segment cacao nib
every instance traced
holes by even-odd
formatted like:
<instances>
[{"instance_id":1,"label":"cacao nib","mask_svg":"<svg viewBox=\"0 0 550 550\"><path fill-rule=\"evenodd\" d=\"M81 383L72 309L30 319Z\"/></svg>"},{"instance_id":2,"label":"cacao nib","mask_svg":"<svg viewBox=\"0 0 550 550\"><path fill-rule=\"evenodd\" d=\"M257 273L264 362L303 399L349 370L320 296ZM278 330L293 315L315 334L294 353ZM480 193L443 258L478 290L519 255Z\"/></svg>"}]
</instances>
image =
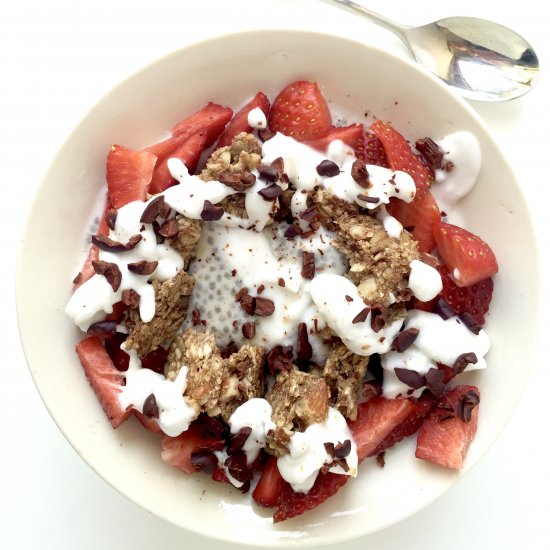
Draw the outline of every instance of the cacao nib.
<instances>
[{"instance_id":1,"label":"cacao nib","mask_svg":"<svg viewBox=\"0 0 550 550\"><path fill-rule=\"evenodd\" d=\"M317 173L321 176L329 177L333 177L340 174L340 169L338 165L334 162L325 158L316 168Z\"/></svg>"},{"instance_id":2,"label":"cacao nib","mask_svg":"<svg viewBox=\"0 0 550 550\"><path fill-rule=\"evenodd\" d=\"M282 157L278 157L271 163L271 167L272 167L280 174L284 173L284 161Z\"/></svg>"},{"instance_id":3,"label":"cacao nib","mask_svg":"<svg viewBox=\"0 0 550 550\"><path fill-rule=\"evenodd\" d=\"M275 374L282 371L289 370L292 368L293 351L293 346L285 346L277 345L266 354L266 363L271 374Z\"/></svg>"},{"instance_id":4,"label":"cacao nib","mask_svg":"<svg viewBox=\"0 0 550 550\"><path fill-rule=\"evenodd\" d=\"M227 428L222 421L217 418L208 416L204 413L200 415L198 420L206 434L223 439L226 437Z\"/></svg>"},{"instance_id":5,"label":"cacao nib","mask_svg":"<svg viewBox=\"0 0 550 550\"><path fill-rule=\"evenodd\" d=\"M261 179L271 183L275 183L278 179L279 173L274 167L270 166L270 167L263 166L258 169L258 171Z\"/></svg>"},{"instance_id":6,"label":"cacao nib","mask_svg":"<svg viewBox=\"0 0 550 550\"><path fill-rule=\"evenodd\" d=\"M473 333L477 335L481 331L481 326L477 323L472 314L466 312L459 315L460 319L469 330Z\"/></svg>"},{"instance_id":7,"label":"cacao nib","mask_svg":"<svg viewBox=\"0 0 550 550\"><path fill-rule=\"evenodd\" d=\"M74 285L78 285L81 281L83 277L83 276L82 272L79 272L73 280L74 281L72 281Z\"/></svg>"},{"instance_id":8,"label":"cacao nib","mask_svg":"<svg viewBox=\"0 0 550 550\"><path fill-rule=\"evenodd\" d=\"M385 466L385 451L383 451L376 456L376 461L378 465L382 468Z\"/></svg>"},{"instance_id":9,"label":"cacao nib","mask_svg":"<svg viewBox=\"0 0 550 550\"><path fill-rule=\"evenodd\" d=\"M350 454L351 450L351 440L347 439L343 442L338 442L334 448L334 456L337 458L345 458Z\"/></svg>"},{"instance_id":10,"label":"cacao nib","mask_svg":"<svg viewBox=\"0 0 550 550\"><path fill-rule=\"evenodd\" d=\"M369 174L364 161L358 158L352 165L351 175L355 182L360 186L364 188L368 188L372 185L370 182Z\"/></svg>"},{"instance_id":11,"label":"cacao nib","mask_svg":"<svg viewBox=\"0 0 550 550\"><path fill-rule=\"evenodd\" d=\"M144 275L151 275L156 269L158 265L158 261L153 261L149 262L144 260L141 261L127 264L127 267L129 271L135 274Z\"/></svg>"},{"instance_id":12,"label":"cacao nib","mask_svg":"<svg viewBox=\"0 0 550 550\"><path fill-rule=\"evenodd\" d=\"M413 370L402 368L395 368L394 370L396 375L399 380L411 388L415 390L419 389L426 385L426 381L425 377L421 375L417 372Z\"/></svg>"},{"instance_id":13,"label":"cacao nib","mask_svg":"<svg viewBox=\"0 0 550 550\"><path fill-rule=\"evenodd\" d=\"M300 360L307 360L311 359L313 351L308 336L308 329L306 323L299 323L297 333L297 358Z\"/></svg>"},{"instance_id":14,"label":"cacao nib","mask_svg":"<svg viewBox=\"0 0 550 550\"><path fill-rule=\"evenodd\" d=\"M463 422L468 423L471 419L472 412L474 408L478 405L480 401L480 397L478 393L470 389L464 396L457 404L457 409L456 414Z\"/></svg>"},{"instance_id":15,"label":"cacao nib","mask_svg":"<svg viewBox=\"0 0 550 550\"><path fill-rule=\"evenodd\" d=\"M285 279L281 277L279 278L278 279L278 284L279 286L284 288L286 285Z\"/></svg>"},{"instance_id":16,"label":"cacao nib","mask_svg":"<svg viewBox=\"0 0 550 550\"><path fill-rule=\"evenodd\" d=\"M257 192L265 201L273 201L279 197L283 193L283 189L277 184L273 184Z\"/></svg>"},{"instance_id":17,"label":"cacao nib","mask_svg":"<svg viewBox=\"0 0 550 550\"><path fill-rule=\"evenodd\" d=\"M370 312L370 307L367 306L361 310L354 318L352 321L352 324L356 324L361 322L365 322Z\"/></svg>"},{"instance_id":18,"label":"cacao nib","mask_svg":"<svg viewBox=\"0 0 550 550\"><path fill-rule=\"evenodd\" d=\"M154 394L152 392L145 400L143 406L143 413L146 417L153 418L159 418L159 411L157 402Z\"/></svg>"},{"instance_id":19,"label":"cacao nib","mask_svg":"<svg viewBox=\"0 0 550 550\"><path fill-rule=\"evenodd\" d=\"M256 326L254 322L245 322L242 326L242 332L244 337L250 340L254 338L256 333Z\"/></svg>"},{"instance_id":20,"label":"cacao nib","mask_svg":"<svg viewBox=\"0 0 550 550\"><path fill-rule=\"evenodd\" d=\"M451 404L446 401L442 401L437 404L434 413L438 422L443 422L447 420L451 419L455 417L455 413L454 409Z\"/></svg>"},{"instance_id":21,"label":"cacao nib","mask_svg":"<svg viewBox=\"0 0 550 550\"><path fill-rule=\"evenodd\" d=\"M166 219L169 215L171 210L170 206L166 203L163 195L160 195L150 202L144 210L140 219L140 223L151 223L155 221L158 216Z\"/></svg>"},{"instance_id":22,"label":"cacao nib","mask_svg":"<svg viewBox=\"0 0 550 550\"><path fill-rule=\"evenodd\" d=\"M292 223L285 231L284 236L287 240L291 240L295 238L297 236L301 235L302 231L297 225L293 224Z\"/></svg>"},{"instance_id":23,"label":"cacao nib","mask_svg":"<svg viewBox=\"0 0 550 550\"><path fill-rule=\"evenodd\" d=\"M239 451L232 455L227 458L224 464L228 468L229 474L237 480L243 483L250 480L252 477L252 472L248 467L246 454L242 451Z\"/></svg>"},{"instance_id":24,"label":"cacao nib","mask_svg":"<svg viewBox=\"0 0 550 550\"><path fill-rule=\"evenodd\" d=\"M349 470L349 466L345 458L337 458L333 460L333 464L338 465L345 471L343 472L348 472Z\"/></svg>"},{"instance_id":25,"label":"cacao nib","mask_svg":"<svg viewBox=\"0 0 550 550\"><path fill-rule=\"evenodd\" d=\"M169 238L175 237L179 232L179 225L177 219L170 219L163 223L158 230L158 232L162 237Z\"/></svg>"},{"instance_id":26,"label":"cacao nib","mask_svg":"<svg viewBox=\"0 0 550 550\"><path fill-rule=\"evenodd\" d=\"M201 324L200 311L201 310L194 308L191 313L192 321L193 326L197 326Z\"/></svg>"},{"instance_id":27,"label":"cacao nib","mask_svg":"<svg viewBox=\"0 0 550 550\"><path fill-rule=\"evenodd\" d=\"M468 352L460 355L456 360L453 366L453 374L456 375L463 373L468 364L476 364L478 361L476 354L472 352Z\"/></svg>"},{"instance_id":28,"label":"cacao nib","mask_svg":"<svg viewBox=\"0 0 550 550\"><path fill-rule=\"evenodd\" d=\"M265 285L262 284L258 286L257 290L257 294L261 294L265 289Z\"/></svg>"},{"instance_id":29,"label":"cacao nib","mask_svg":"<svg viewBox=\"0 0 550 550\"><path fill-rule=\"evenodd\" d=\"M357 197L357 199L358 199L365 202L375 204L381 201L379 197L372 197L367 195L361 194L360 193Z\"/></svg>"},{"instance_id":30,"label":"cacao nib","mask_svg":"<svg viewBox=\"0 0 550 550\"><path fill-rule=\"evenodd\" d=\"M127 251L133 249L138 243L142 239L142 235L135 235L131 237L127 243L122 243L113 240L108 237L99 234L97 235L93 235L91 239L92 243L96 246L101 250L109 252L118 252Z\"/></svg>"},{"instance_id":31,"label":"cacao nib","mask_svg":"<svg viewBox=\"0 0 550 550\"><path fill-rule=\"evenodd\" d=\"M304 251L302 253L302 265L301 274L303 278L311 280L315 277L315 258L313 253Z\"/></svg>"},{"instance_id":32,"label":"cacao nib","mask_svg":"<svg viewBox=\"0 0 550 550\"><path fill-rule=\"evenodd\" d=\"M451 306L443 299L439 299L436 306L435 311L440 317L446 320L450 318L455 315L455 313Z\"/></svg>"},{"instance_id":33,"label":"cacao nib","mask_svg":"<svg viewBox=\"0 0 550 550\"><path fill-rule=\"evenodd\" d=\"M246 294L240 298L239 302L242 308L247 314L251 315L255 315L256 304L256 300L252 295Z\"/></svg>"},{"instance_id":34,"label":"cacao nib","mask_svg":"<svg viewBox=\"0 0 550 550\"><path fill-rule=\"evenodd\" d=\"M235 342L231 341L226 348L222 349L220 353L223 359L227 359L228 358L233 354L238 352L238 348ZM201 321L201 325L205 322Z\"/></svg>"},{"instance_id":35,"label":"cacao nib","mask_svg":"<svg viewBox=\"0 0 550 550\"><path fill-rule=\"evenodd\" d=\"M434 171L437 169L441 169L444 152L431 138L427 137L416 141L415 147L425 160L427 165Z\"/></svg>"},{"instance_id":36,"label":"cacao nib","mask_svg":"<svg viewBox=\"0 0 550 550\"><path fill-rule=\"evenodd\" d=\"M86 332L91 336L96 336L106 338L113 336L116 332L116 327L117 323L114 321L102 321L91 324Z\"/></svg>"},{"instance_id":37,"label":"cacao nib","mask_svg":"<svg viewBox=\"0 0 550 550\"><path fill-rule=\"evenodd\" d=\"M414 342L419 334L419 330L415 328L410 328L403 331L397 335L392 344L392 349L401 353L407 350Z\"/></svg>"},{"instance_id":38,"label":"cacao nib","mask_svg":"<svg viewBox=\"0 0 550 550\"><path fill-rule=\"evenodd\" d=\"M227 452L230 456L241 450L246 441L251 434L252 428L247 426L241 428L238 433L231 436L231 440L229 446L228 444Z\"/></svg>"},{"instance_id":39,"label":"cacao nib","mask_svg":"<svg viewBox=\"0 0 550 550\"><path fill-rule=\"evenodd\" d=\"M264 317L272 315L275 309L274 302L266 298L256 297L255 300L255 304L254 315Z\"/></svg>"},{"instance_id":40,"label":"cacao nib","mask_svg":"<svg viewBox=\"0 0 550 550\"><path fill-rule=\"evenodd\" d=\"M222 218L225 210L221 207L216 206L209 201L205 199L203 209L201 213L201 219L205 221L216 221Z\"/></svg>"},{"instance_id":41,"label":"cacao nib","mask_svg":"<svg viewBox=\"0 0 550 550\"><path fill-rule=\"evenodd\" d=\"M426 385L430 388L431 392L437 397L441 396L445 389L445 371L435 368L430 368L425 376L426 381Z\"/></svg>"},{"instance_id":42,"label":"cacao nib","mask_svg":"<svg viewBox=\"0 0 550 550\"><path fill-rule=\"evenodd\" d=\"M316 221L320 216L320 214L318 210L317 205L313 205L308 207L305 211L301 213L300 218L309 223Z\"/></svg>"},{"instance_id":43,"label":"cacao nib","mask_svg":"<svg viewBox=\"0 0 550 550\"><path fill-rule=\"evenodd\" d=\"M106 211L105 216L105 221L109 229L113 230L115 229L117 214L118 213L116 209L112 208L111 208Z\"/></svg>"},{"instance_id":44,"label":"cacao nib","mask_svg":"<svg viewBox=\"0 0 550 550\"><path fill-rule=\"evenodd\" d=\"M258 131L258 136L262 142L268 141L270 139L276 135L268 128L264 128Z\"/></svg>"},{"instance_id":45,"label":"cacao nib","mask_svg":"<svg viewBox=\"0 0 550 550\"><path fill-rule=\"evenodd\" d=\"M127 306L132 307L138 307L140 300L140 296L135 290L131 289L127 289L122 291L121 301Z\"/></svg>"},{"instance_id":46,"label":"cacao nib","mask_svg":"<svg viewBox=\"0 0 550 550\"><path fill-rule=\"evenodd\" d=\"M96 273L105 277L115 293L120 287L122 276L120 270L116 264L99 260L93 260L92 265Z\"/></svg>"},{"instance_id":47,"label":"cacao nib","mask_svg":"<svg viewBox=\"0 0 550 550\"><path fill-rule=\"evenodd\" d=\"M223 170L218 176L218 181L230 187L238 192L245 192L249 188L254 185L256 180L256 176L250 172L246 171L242 172L235 172L233 173L228 170Z\"/></svg>"},{"instance_id":48,"label":"cacao nib","mask_svg":"<svg viewBox=\"0 0 550 550\"><path fill-rule=\"evenodd\" d=\"M384 307L375 306L371 308L371 327L374 332L377 333L385 326L387 316L387 312Z\"/></svg>"}]
</instances>

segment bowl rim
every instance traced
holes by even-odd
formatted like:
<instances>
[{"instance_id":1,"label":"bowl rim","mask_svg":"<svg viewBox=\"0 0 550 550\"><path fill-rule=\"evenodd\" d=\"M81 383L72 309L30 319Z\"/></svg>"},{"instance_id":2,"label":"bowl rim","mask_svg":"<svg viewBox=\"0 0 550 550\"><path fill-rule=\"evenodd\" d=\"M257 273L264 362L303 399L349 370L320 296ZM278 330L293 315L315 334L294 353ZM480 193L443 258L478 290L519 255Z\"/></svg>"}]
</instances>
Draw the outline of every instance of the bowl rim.
<instances>
[{"instance_id":1,"label":"bowl rim","mask_svg":"<svg viewBox=\"0 0 550 550\"><path fill-rule=\"evenodd\" d=\"M440 79L419 65L415 60L385 49L381 46L354 37L344 36L335 31L325 31L296 28L271 27L248 29L202 38L165 53L125 75L91 104L73 125L67 137L58 144L54 155L44 170L24 213L24 222L20 227L15 266L15 291L16 313L20 342L31 377L41 399L55 424L80 458L107 484L138 507L181 529L190 531L208 540L217 540L227 543L256 547L258 541L223 537L218 531L206 533L191 522L184 526L162 513L126 493L122 486L107 478L88 458L84 451L78 449L71 435L64 430L53 411L53 407L39 386L29 360L29 355L22 329L22 318L21 307L23 287L22 280L22 259L27 238L32 232L30 214L36 207L42 187L66 146L73 138L81 126L96 110L103 101L114 95L130 81L149 71L152 67L183 55L189 50L205 47L230 39L245 39L251 35L288 34L321 38L325 37L345 43L354 48L362 48L365 52L374 51L412 69L422 78L428 78L445 94L453 99L475 122L483 131L501 155L504 166L513 177L515 186L528 214L526 221L532 234L536 235L533 217L527 207L528 203L515 169L505 157L498 143L493 139L490 129L480 114L462 97ZM465 477L483 458L506 428L518 404L523 397L525 388L533 372L533 365L530 361L527 367L528 371L515 403L490 442L480 453L477 461L464 470L448 488L408 513L373 529L357 532L348 537L323 535L322 539L311 536L294 539L270 539L262 542L261 547L278 547L284 545L299 547L323 546L355 539L383 530L408 518L432 504ZM533 246L536 254L533 260L533 275L539 289L543 279L540 240L534 239ZM540 342L542 309L538 303L534 322L536 342Z\"/></svg>"}]
</instances>

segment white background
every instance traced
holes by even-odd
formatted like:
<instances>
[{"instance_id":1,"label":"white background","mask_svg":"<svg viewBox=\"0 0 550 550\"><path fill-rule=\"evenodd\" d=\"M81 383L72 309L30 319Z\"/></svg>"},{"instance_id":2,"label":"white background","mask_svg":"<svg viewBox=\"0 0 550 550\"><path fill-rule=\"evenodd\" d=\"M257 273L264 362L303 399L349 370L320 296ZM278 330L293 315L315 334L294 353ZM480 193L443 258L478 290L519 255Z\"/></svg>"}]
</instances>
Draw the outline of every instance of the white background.
<instances>
[{"instance_id":1,"label":"white background","mask_svg":"<svg viewBox=\"0 0 550 550\"><path fill-rule=\"evenodd\" d=\"M19 234L30 199L57 148L89 108L118 81L156 58L196 39L246 28L291 27L325 30L376 42L407 56L406 50L393 35L319 0L223 0L162 2L114 1L20 0L3 4L0 14L0 152L4 198L2 212L1 310L0 409L4 436L0 456L0 547L8 549L131 549L219 548L224 546L178 529L139 509L104 483L74 452L48 415L30 378L19 343L15 314L13 273ZM511 422L485 458L464 480L426 509L403 522L371 536L346 544L346 549L483 549L550 549L550 475L548 465L550 430L546 403L549 364L541 349L528 387ZM475 105L515 169L532 205L542 248L548 250L548 172L550 112L550 77L545 71L537 88L525 97L507 104ZM525 0L520 4L492 1L464 0L460 3L369 0L369 6L403 23L420 24L445 16L466 15L489 18L516 29L530 40L546 70L550 52L543 1Z\"/></svg>"}]
</instances>

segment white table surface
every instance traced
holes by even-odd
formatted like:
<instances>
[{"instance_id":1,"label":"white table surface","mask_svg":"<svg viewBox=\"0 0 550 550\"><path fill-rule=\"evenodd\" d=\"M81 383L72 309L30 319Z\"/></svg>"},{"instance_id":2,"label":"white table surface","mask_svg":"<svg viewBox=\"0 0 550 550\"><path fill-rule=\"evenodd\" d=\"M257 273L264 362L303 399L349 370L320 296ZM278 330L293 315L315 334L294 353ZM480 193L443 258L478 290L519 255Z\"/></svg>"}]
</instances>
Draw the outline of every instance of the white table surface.
<instances>
[{"instance_id":1,"label":"white table surface","mask_svg":"<svg viewBox=\"0 0 550 550\"><path fill-rule=\"evenodd\" d=\"M317 0L247 0L152 2L121 0L83 2L64 0L37 1L20 0L3 4L0 17L0 149L3 169L2 184L5 199L2 214L1 318L0 407L4 437L0 459L0 547L8 549L113 549L238 548L198 537L166 523L141 510L107 485L78 457L52 421L32 383L20 346L15 315L13 272L19 233L30 199L54 153L88 108L118 81L158 57L194 40L238 29L277 26L327 30L386 44L389 49L408 55L398 40L387 32ZM548 518L550 507L550 476L548 465L550 446L549 412L546 404L549 363L541 348L528 388L507 428L479 465L455 487L422 512L382 532L346 544L346 548L425 550L429 548L456 549L550 549ZM548 176L550 109L550 74L545 71L537 88L523 98L507 104L473 105L486 121L517 172L532 205L542 248L550 249L546 223L550 182ZM544 3L526 0L520 4L492 1L464 0L460 3L369 0L370 7L405 23L419 24L450 15L470 15L494 19L528 36L547 71L550 57Z\"/></svg>"}]
</instances>

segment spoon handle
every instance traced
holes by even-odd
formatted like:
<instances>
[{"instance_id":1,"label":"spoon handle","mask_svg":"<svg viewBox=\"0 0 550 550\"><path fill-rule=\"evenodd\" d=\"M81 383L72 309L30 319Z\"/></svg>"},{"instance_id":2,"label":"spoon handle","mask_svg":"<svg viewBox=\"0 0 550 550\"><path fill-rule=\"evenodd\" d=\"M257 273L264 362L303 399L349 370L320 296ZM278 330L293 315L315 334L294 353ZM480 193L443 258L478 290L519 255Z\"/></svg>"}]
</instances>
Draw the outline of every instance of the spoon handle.
<instances>
[{"instance_id":1,"label":"spoon handle","mask_svg":"<svg viewBox=\"0 0 550 550\"><path fill-rule=\"evenodd\" d=\"M329 0L332 2L359 13L391 31L401 38L408 47L408 41L405 35L405 31L410 27L399 24L351 0Z\"/></svg>"}]
</instances>

